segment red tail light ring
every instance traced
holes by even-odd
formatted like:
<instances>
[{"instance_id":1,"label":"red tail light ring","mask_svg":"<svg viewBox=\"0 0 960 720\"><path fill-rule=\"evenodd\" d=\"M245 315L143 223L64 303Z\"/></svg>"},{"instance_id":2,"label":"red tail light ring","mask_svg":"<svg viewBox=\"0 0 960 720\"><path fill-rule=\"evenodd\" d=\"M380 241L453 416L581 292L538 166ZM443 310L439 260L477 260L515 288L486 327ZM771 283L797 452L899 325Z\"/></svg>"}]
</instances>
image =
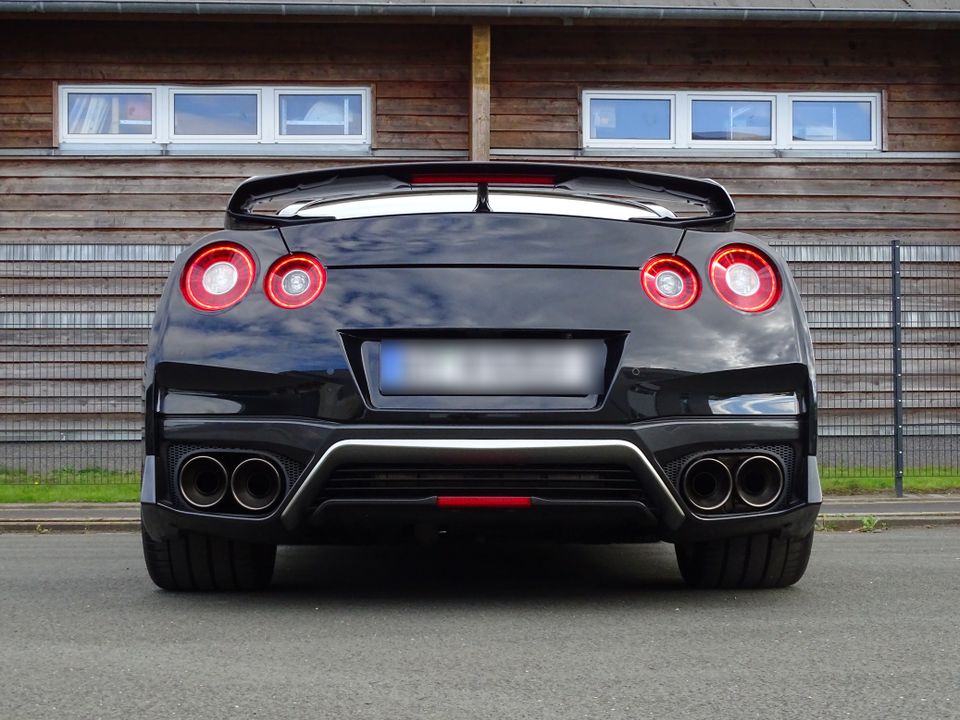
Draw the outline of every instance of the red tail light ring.
<instances>
[{"instance_id":1,"label":"red tail light ring","mask_svg":"<svg viewBox=\"0 0 960 720\"><path fill-rule=\"evenodd\" d=\"M670 255L661 255L651 258L643 267L640 274L641 284L647 296L660 307L673 310L680 310L690 307L699 297L701 286L699 278L692 265L682 258Z\"/></svg>"},{"instance_id":2,"label":"red tail light ring","mask_svg":"<svg viewBox=\"0 0 960 720\"><path fill-rule=\"evenodd\" d=\"M326 284L326 271L322 264L315 257L305 254L295 254L283 257L274 263L269 270L264 282L264 289L269 299L277 306L287 309L295 309L303 307L314 301L322 292Z\"/></svg>"},{"instance_id":3,"label":"red tail light ring","mask_svg":"<svg viewBox=\"0 0 960 720\"><path fill-rule=\"evenodd\" d=\"M214 311L223 310L236 304L245 297L253 284L256 273L256 267L252 254L242 246L232 243L218 243L201 249L186 263L181 278L181 291L187 302L195 308L205 311Z\"/></svg>"},{"instance_id":4,"label":"red tail light ring","mask_svg":"<svg viewBox=\"0 0 960 720\"><path fill-rule=\"evenodd\" d=\"M710 281L718 295L729 305L739 310L753 313L765 311L777 303L782 293L782 285L775 267L768 257L759 251L748 246L735 245L722 248L716 253L710 263Z\"/></svg>"}]
</instances>

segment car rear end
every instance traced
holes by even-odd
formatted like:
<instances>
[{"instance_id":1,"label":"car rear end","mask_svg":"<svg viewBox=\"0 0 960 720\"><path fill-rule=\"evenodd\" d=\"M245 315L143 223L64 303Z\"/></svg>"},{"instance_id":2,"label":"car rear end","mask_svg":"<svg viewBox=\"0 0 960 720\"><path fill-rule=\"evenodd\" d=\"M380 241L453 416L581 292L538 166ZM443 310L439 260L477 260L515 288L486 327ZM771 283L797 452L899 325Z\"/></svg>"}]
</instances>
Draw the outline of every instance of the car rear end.
<instances>
[{"instance_id":1,"label":"car rear end","mask_svg":"<svg viewBox=\"0 0 960 720\"><path fill-rule=\"evenodd\" d=\"M146 456L143 487L145 548L179 547L188 564L225 556L222 547L255 549L290 543L397 541L428 537L482 534L592 542L667 540L676 544L683 574L693 585L789 585L814 522L820 500L815 458L815 395L809 337L787 268L764 242L731 230L734 209L723 189L709 182L592 167L497 164L379 166L255 180L238 190L228 212L228 229L209 235L181 255L160 301L146 368ZM229 587L212 576L201 583L170 567L159 573L162 587ZM707 215L674 215L664 204L678 199L706 207ZM279 207L279 215L249 212L254 201Z\"/></svg>"}]
</instances>

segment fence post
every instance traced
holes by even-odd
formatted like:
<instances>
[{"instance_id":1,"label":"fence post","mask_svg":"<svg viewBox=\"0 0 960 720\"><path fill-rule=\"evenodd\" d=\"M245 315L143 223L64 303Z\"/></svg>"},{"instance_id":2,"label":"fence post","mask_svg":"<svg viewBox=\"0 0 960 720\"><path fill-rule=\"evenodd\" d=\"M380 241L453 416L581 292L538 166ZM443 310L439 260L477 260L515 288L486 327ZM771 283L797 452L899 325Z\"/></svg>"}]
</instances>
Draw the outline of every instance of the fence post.
<instances>
[{"instance_id":1,"label":"fence post","mask_svg":"<svg viewBox=\"0 0 960 720\"><path fill-rule=\"evenodd\" d=\"M893 239L891 244L892 280L893 360L894 416L895 489L897 497L903 497L904 453L903 408L902 323L901 284L901 247L899 239Z\"/></svg>"}]
</instances>

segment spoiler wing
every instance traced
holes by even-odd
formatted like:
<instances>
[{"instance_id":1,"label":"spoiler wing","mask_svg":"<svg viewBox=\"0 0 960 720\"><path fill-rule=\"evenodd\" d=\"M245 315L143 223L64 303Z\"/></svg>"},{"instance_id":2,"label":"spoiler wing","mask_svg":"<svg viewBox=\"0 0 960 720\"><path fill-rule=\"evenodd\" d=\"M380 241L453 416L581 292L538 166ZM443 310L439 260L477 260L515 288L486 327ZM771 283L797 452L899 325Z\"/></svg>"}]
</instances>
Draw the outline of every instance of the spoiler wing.
<instances>
[{"instance_id":1,"label":"spoiler wing","mask_svg":"<svg viewBox=\"0 0 960 720\"><path fill-rule=\"evenodd\" d=\"M366 197L384 193L441 185L454 186L475 185L478 193L477 212L486 210L487 187L492 184L534 187L538 190L596 199L605 198L642 202L677 201L699 206L704 212L692 217L666 218L638 218L636 222L709 230L731 230L735 219L735 206L724 188L712 180L609 167L567 164L508 162L430 162L426 163L376 164L334 168L251 178L242 183L233 194L227 206L225 225L226 229L251 229L323 222L334 218L284 216L252 212L256 204L278 200L292 203L298 200L327 200Z\"/></svg>"}]
</instances>

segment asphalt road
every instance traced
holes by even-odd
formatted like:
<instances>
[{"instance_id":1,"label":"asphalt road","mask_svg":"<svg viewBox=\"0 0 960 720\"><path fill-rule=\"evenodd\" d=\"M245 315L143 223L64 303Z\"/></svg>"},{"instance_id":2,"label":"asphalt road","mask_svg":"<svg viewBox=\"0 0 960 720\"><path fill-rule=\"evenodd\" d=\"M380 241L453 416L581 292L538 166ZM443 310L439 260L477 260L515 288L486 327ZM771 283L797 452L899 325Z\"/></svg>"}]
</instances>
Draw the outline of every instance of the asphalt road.
<instances>
[{"instance_id":1,"label":"asphalt road","mask_svg":"<svg viewBox=\"0 0 960 720\"><path fill-rule=\"evenodd\" d=\"M275 590L261 595L174 595L154 590L142 566L138 535L0 535L0 717L15 720L34 718L447 718L711 718L960 718L960 527L935 529L901 529L875 534L819 533L810 570L798 586L782 591L696 593L681 587L670 546L293 549L282 551Z\"/></svg>"}]
</instances>

